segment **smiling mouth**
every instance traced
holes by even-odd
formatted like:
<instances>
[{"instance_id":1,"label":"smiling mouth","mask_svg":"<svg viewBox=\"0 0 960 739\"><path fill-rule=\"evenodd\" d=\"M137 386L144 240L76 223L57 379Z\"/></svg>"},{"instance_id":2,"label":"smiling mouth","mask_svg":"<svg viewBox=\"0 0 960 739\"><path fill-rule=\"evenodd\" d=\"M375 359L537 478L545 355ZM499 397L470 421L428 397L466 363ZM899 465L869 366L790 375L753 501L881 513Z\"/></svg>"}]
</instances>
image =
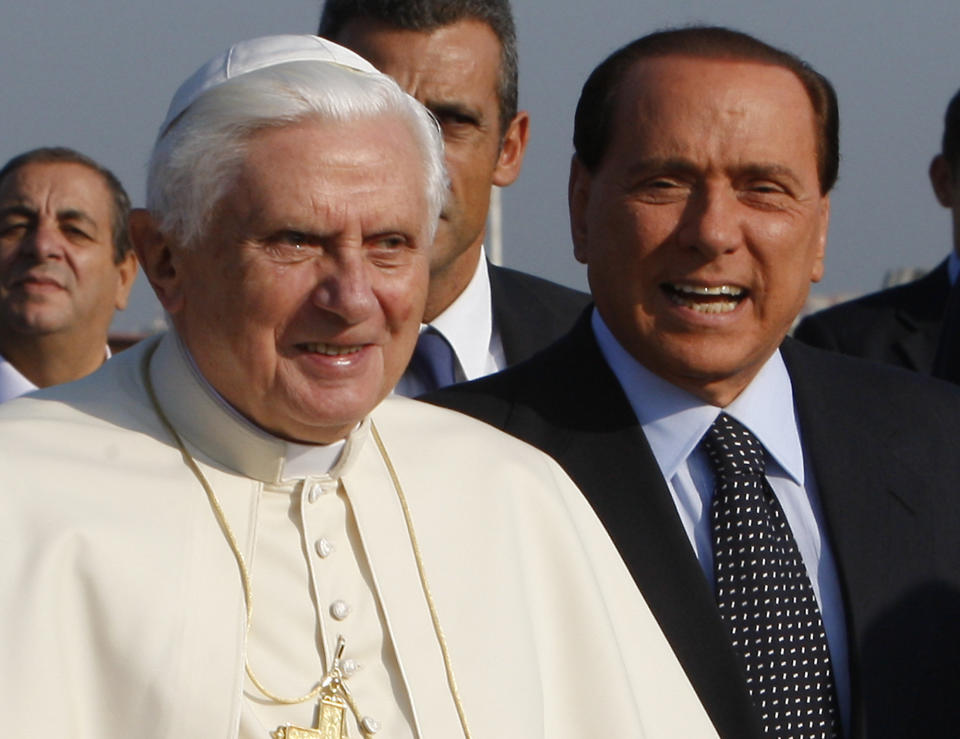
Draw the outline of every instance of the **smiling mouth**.
<instances>
[{"instance_id":1,"label":"smiling mouth","mask_svg":"<svg viewBox=\"0 0 960 739\"><path fill-rule=\"evenodd\" d=\"M722 285L709 287L670 283L663 283L661 287L672 302L678 305L698 312L715 314L732 312L747 295L748 291L744 288L732 285Z\"/></svg>"},{"instance_id":2,"label":"smiling mouth","mask_svg":"<svg viewBox=\"0 0 960 739\"><path fill-rule=\"evenodd\" d=\"M324 343L305 343L297 345L299 349L307 353L315 353L327 356L343 356L358 353L364 347L354 345L350 346L336 345Z\"/></svg>"}]
</instances>

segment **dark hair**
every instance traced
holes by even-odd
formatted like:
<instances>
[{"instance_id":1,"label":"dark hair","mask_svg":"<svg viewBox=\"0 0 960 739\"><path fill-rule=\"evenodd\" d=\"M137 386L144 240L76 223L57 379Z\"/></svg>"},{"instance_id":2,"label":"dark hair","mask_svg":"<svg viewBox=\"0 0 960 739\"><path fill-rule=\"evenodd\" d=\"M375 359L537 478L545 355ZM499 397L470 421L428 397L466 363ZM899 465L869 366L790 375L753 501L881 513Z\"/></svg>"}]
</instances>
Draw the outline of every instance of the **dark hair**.
<instances>
[{"instance_id":1,"label":"dark hair","mask_svg":"<svg viewBox=\"0 0 960 739\"><path fill-rule=\"evenodd\" d=\"M505 134L518 109L518 61L515 26L509 0L326 0L319 23L318 34L335 41L338 34L349 21L356 19L374 20L400 30L428 32L467 19L483 22L493 31L501 46L501 56L498 85L499 117L501 135Z\"/></svg>"},{"instance_id":2,"label":"dark hair","mask_svg":"<svg viewBox=\"0 0 960 739\"><path fill-rule=\"evenodd\" d=\"M708 26L692 26L655 32L627 44L609 56L593 71L583 87L576 111L573 142L577 158L591 171L601 163L609 141L619 88L626 75L638 60L674 55L753 61L779 66L792 72L805 87L814 112L817 137L818 174L821 194L829 192L837 180L839 161L839 118L836 92L830 82L807 63L793 54L773 47L747 34L722 27Z\"/></svg>"},{"instance_id":3,"label":"dark hair","mask_svg":"<svg viewBox=\"0 0 960 739\"><path fill-rule=\"evenodd\" d=\"M67 147L42 147L25 152L10 159L0 170L0 184L11 174L28 164L42 164L65 163L82 165L101 176L111 196L111 228L115 263L119 264L132 248L128 227L129 214L131 206L128 195L119 180L112 172L85 155Z\"/></svg>"},{"instance_id":4,"label":"dark hair","mask_svg":"<svg viewBox=\"0 0 960 739\"><path fill-rule=\"evenodd\" d=\"M960 179L960 90L952 98L947 107L944 119L944 129L942 141L942 153L950 168L954 181Z\"/></svg>"}]
</instances>

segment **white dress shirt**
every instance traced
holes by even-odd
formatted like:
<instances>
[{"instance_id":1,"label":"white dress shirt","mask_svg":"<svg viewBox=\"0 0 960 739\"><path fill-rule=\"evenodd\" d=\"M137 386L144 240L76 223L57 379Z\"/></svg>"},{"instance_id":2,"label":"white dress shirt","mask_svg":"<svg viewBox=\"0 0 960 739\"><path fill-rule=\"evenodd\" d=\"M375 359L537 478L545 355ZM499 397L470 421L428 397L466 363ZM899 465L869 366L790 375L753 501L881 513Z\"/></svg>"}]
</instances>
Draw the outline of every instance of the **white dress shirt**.
<instances>
[{"instance_id":1,"label":"white dress shirt","mask_svg":"<svg viewBox=\"0 0 960 739\"><path fill-rule=\"evenodd\" d=\"M20 396L37 389L35 385L18 371L7 359L0 355L0 403L7 401Z\"/></svg>"},{"instance_id":2,"label":"white dress shirt","mask_svg":"<svg viewBox=\"0 0 960 739\"><path fill-rule=\"evenodd\" d=\"M850 726L850 693L848 656L843 604L833 555L825 533L825 525L810 462L805 455L796 417L789 374L778 351L772 355L746 389L723 410L744 425L760 440L766 451L766 476L782 508L796 540L821 611L829 645L843 726ZM691 544L709 582L714 584L710 506L714 489L714 474L706 453L699 443L721 411L647 370L622 347L594 309L591 322L600 350L624 391L652 449Z\"/></svg>"},{"instance_id":3,"label":"white dress shirt","mask_svg":"<svg viewBox=\"0 0 960 739\"><path fill-rule=\"evenodd\" d=\"M37 386L16 369L7 359L0 353L0 403L4 402L36 390ZM111 353L108 345L106 349L106 359L110 359Z\"/></svg>"},{"instance_id":4,"label":"white dress shirt","mask_svg":"<svg viewBox=\"0 0 960 739\"><path fill-rule=\"evenodd\" d=\"M457 382L473 380L501 370L507 365L498 328L494 325L492 302L487 261L482 249L476 272L467 286L451 305L429 324L445 338L453 350L455 357L455 373ZM408 369L397 384L393 393L407 397L415 397L427 391L418 377ZM427 324L422 324L421 331L427 329Z\"/></svg>"}]
</instances>

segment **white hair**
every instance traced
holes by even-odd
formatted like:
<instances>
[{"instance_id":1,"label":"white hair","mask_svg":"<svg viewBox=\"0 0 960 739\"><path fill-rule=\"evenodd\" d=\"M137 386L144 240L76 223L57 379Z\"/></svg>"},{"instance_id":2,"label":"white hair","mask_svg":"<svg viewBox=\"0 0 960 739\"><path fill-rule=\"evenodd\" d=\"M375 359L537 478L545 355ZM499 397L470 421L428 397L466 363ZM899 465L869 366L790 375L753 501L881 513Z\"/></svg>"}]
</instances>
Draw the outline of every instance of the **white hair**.
<instances>
[{"instance_id":1,"label":"white hair","mask_svg":"<svg viewBox=\"0 0 960 739\"><path fill-rule=\"evenodd\" d=\"M407 123L420 150L430 219L428 238L431 242L447 192L447 177L444 163L442 138L437 122L428 111L386 75L362 72L329 62L294 61L269 67L238 76L204 93L184 113L159 134L150 159L147 182L147 205L162 232L182 246L193 246L202 238L214 209L230 188L243 162L247 142L253 133L265 128L289 125L311 118L337 122L391 115Z\"/></svg>"}]
</instances>

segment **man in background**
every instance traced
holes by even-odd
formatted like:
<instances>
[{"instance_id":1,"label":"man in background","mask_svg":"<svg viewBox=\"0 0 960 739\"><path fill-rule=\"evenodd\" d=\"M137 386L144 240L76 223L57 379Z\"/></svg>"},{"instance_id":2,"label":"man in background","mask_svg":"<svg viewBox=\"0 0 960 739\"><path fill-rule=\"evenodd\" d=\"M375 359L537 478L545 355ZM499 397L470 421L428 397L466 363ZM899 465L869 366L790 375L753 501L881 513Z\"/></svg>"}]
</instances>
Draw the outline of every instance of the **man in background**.
<instances>
[{"instance_id":1,"label":"man in background","mask_svg":"<svg viewBox=\"0 0 960 739\"><path fill-rule=\"evenodd\" d=\"M948 257L928 274L912 282L882 290L829 308L802 319L793 336L807 344L851 355L884 362L927 374L932 372L949 292L960 274L960 145L960 90L951 100L945 113L941 152L932 159L929 168L929 176L937 201L952 212L952 249Z\"/></svg>"},{"instance_id":2,"label":"man in background","mask_svg":"<svg viewBox=\"0 0 960 739\"><path fill-rule=\"evenodd\" d=\"M95 371L109 355L106 336L115 310L125 309L137 269L128 233L129 199L117 177L91 159L70 149L59 148L38 148L11 159L0 171L0 403L40 387L72 381Z\"/></svg>"},{"instance_id":3,"label":"man in background","mask_svg":"<svg viewBox=\"0 0 960 739\"><path fill-rule=\"evenodd\" d=\"M694 27L650 34L618 50L595 69L583 88L576 114L569 194L575 256L586 265L595 304L568 335L529 361L500 374L436 393L440 402L498 426L554 455L586 495L612 537L721 735L730 739L951 736L960 717L955 694L960 687L960 499L955 493L960 470L955 431L960 424L960 396L949 387L872 363L820 351L784 338L814 283L822 277L830 204L839 161L837 99L830 83L797 57L730 29Z\"/></svg>"},{"instance_id":4,"label":"man in background","mask_svg":"<svg viewBox=\"0 0 960 739\"><path fill-rule=\"evenodd\" d=\"M414 357L396 392L410 397L458 381L481 377L527 358L566 332L589 299L586 295L539 278L487 263L483 247L491 187L512 185L520 173L529 133L529 115L517 108L518 83L516 33L508 0L327 0L317 32L357 52L391 77L435 114L443 131L450 190L434 245L428 297L421 335Z\"/></svg>"}]
</instances>

